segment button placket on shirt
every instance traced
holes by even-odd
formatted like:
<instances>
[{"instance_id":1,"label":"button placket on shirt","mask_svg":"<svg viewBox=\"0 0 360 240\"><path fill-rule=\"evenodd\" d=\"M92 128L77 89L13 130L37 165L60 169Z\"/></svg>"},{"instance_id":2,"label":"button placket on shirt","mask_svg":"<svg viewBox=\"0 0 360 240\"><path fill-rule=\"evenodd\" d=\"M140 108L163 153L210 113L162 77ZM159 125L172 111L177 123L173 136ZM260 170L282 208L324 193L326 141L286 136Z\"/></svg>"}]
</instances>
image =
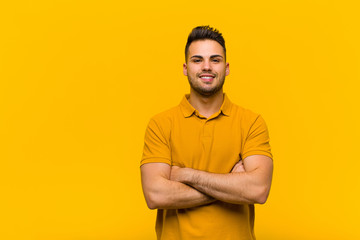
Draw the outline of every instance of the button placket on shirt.
<instances>
[{"instance_id":1,"label":"button placket on shirt","mask_svg":"<svg viewBox=\"0 0 360 240\"><path fill-rule=\"evenodd\" d=\"M208 119L204 121L203 128L203 137L209 138L207 137L211 138L213 134L212 135L213 130L212 132L213 121L210 120L210 122Z\"/></svg>"},{"instance_id":2,"label":"button placket on shirt","mask_svg":"<svg viewBox=\"0 0 360 240\"><path fill-rule=\"evenodd\" d=\"M195 111L195 115L201 120L202 124L202 137L206 138L210 138L210 140L213 136L213 130L216 118L219 117L220 113L219 111L216 115L214 115L209 118L207 118L199 114L198 111Z\"/></svg>"}]
</instances>

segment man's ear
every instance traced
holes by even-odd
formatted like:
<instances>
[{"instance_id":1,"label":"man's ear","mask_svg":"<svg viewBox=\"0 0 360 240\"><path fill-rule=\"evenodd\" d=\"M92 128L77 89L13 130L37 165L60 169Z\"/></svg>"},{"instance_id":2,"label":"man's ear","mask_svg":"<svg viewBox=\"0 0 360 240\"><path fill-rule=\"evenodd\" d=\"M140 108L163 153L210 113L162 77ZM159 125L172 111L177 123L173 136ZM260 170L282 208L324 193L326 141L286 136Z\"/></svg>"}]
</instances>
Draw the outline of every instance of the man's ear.
<instances>
[{"instance_id":1,"label":"man's ear","mask_svg":"<svg viewBox=\"0 0 360 240\"><path fill-rule=\"evenodd\" d=\"M183 65L183 73L186 77L187 75L187 65L185 62Z\"/></svg>"},{"instance_id":2,"label":"man's ear","mask_svg":"<svg viewBox=\"0 0 360 240\"><path fill-rule=\"evenodd\" d=\"M228 76L230 72L229 65L229 63L226 63L226 76Z\"/></svg>"}]
</instances>

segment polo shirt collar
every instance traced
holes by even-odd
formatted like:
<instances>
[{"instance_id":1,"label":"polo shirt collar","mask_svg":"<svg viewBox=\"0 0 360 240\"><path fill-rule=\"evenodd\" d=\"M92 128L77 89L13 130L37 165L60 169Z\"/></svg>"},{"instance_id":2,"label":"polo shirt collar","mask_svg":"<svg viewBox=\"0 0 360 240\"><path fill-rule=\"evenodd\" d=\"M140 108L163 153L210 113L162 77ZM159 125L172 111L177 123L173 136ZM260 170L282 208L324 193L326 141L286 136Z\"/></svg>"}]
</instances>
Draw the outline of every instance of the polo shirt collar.
<instances>
[{"instance_id":1,"label":"polo shirt collar","mask_svg":"<svg viewBox=\"0 0 360 240\"><path fill-rule=\"evenodd\" d=\"M180 107L185 118L192 116L196 110L189 102L188 100L189 96L189 94L186 94L183 98L180 104ZM227 116L231 116L230 115L232 104L231 102L225 93L224 94L224 100L220 110L221 113Z\"/></svg>"}]
</instances>

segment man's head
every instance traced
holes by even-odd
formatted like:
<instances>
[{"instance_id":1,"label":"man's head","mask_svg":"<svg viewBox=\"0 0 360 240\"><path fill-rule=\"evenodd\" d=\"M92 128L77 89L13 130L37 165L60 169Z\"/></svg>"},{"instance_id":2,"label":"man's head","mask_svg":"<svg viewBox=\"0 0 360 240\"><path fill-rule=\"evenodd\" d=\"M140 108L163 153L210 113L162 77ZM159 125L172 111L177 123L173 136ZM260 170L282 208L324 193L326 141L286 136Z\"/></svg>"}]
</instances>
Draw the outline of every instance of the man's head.
<instances>
[{"instance_id":1,"label":"man's head","mask_svg":"<svg viewBox=\"0 0 360 240\"><path fill-rule=\"evenodd\" d=\"M217 42L222 46L224 53L225 59L226 61L226 52L225 41L222 35L218 30L213 28L209 26L197 26L199 27L195 27L189 35L187 41L185 49L185 60L187 63L188 59L188 54L189 46L190 46L192 42L200 40L212 40Z\"/></svg>"},{"instance_id":2,"label":"man's head","mask_svg":"<svg viewBox=\"0 0 360 240\"><path fill-rule=\"evenodd\" d=\"M222 88L226 77L229 73L229 65L226 61L226 56L225 43L223 38L219 32L208 26L197 27L190 33L186 47L186 62L183 66L183 74L188 77L188 80L192 90L204 97L209 97L214 95L214 94L222 92Z\"/></svg>"}]
</instances>

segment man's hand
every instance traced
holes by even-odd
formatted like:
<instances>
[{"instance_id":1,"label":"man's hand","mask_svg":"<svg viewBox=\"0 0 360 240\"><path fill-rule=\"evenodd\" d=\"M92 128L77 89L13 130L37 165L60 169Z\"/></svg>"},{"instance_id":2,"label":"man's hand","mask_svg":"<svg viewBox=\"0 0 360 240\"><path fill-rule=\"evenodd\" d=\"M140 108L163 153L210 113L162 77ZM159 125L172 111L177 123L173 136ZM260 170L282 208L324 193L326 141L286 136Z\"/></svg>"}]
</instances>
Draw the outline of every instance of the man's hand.
<instances>
[{"instance_id":1,"label":"man's hand","mask_svg":"<svg viewBox=\"0 0 360 240\"><path fill-rule=\"evenodd\" d=\"M171 169L170 176L170 180L174 181L181 182L181 178L183 175L181 174L185 174L184 170L186 169L182 168L181 168L177 166L172 166Z\"/></svg>"},{"instance_id":2,"label":"man's hand","mask_svg":"<svg viewBox=\"0 0 360 240\"><path fill-rule=\"evenodd\" d=\"M170 179L171 181L175 181L179 182L178 178L179 176L179 174L176 174L180 171L179 170L181 171L181 168L177 166L171 166L170 177Z\"/></svg>"},{"instance_id":3,"label":"man's hand","mask_svg":"<svg viewBox=\"0 0 360 240\"><path fill-rule=\"evenodd\" d=\"M236 163L231 171L231 173L240 172L245 172L245 170L242 160L240 160L240 161Z\"/></svg>"}]
</instances>

